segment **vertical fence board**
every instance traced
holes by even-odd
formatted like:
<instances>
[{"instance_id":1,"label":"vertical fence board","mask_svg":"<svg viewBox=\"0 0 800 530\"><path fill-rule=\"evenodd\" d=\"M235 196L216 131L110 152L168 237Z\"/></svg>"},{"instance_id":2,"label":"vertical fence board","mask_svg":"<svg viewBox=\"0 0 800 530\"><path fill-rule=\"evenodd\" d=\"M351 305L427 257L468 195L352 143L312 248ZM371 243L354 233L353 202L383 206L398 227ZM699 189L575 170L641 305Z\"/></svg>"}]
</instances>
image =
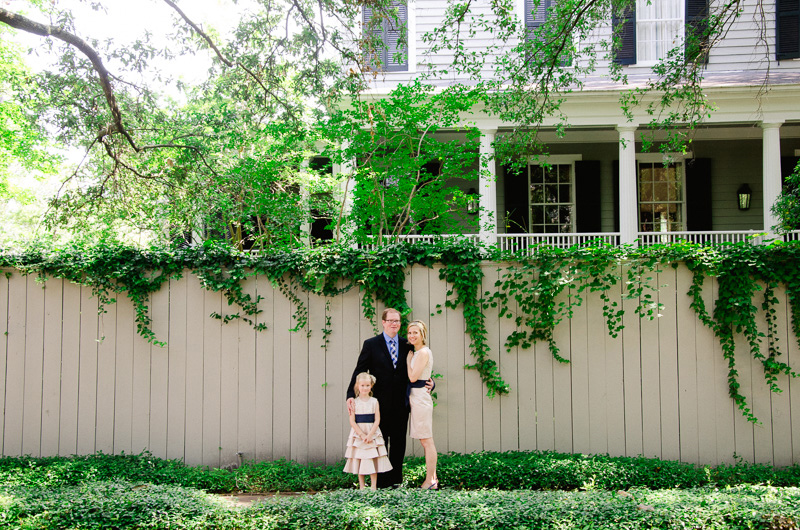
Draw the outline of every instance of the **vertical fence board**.
<instances>
[{"instance_id":1,"label":"vertical fence board","mask_svg":"<svg viewBox=\"0 0 800 530\"><path fill-rule=\"evenodd\" d=\"M204 462L204 380L205 362L204 353L207 346L204 337L206 324L213 324L205 309L205 292L196 277L190 275L185 269L183 273L187 280L186 285L186 388L185 401L185 441L184 458L187 463L200 464Z\"/></svg>"},{"instance_id":2,"label":"vertical fence board","mask_svg":"<svg viewBox=\"0 0 800 530\"><path fill-rule=\"evenodd\" d=\"M658 275L659 284L659 300L664 306L659 319L659 368L661 399L661 457L670 460L676 460L680 458L680 436L678 406L678 374L676 294L676 271L667 265Z\"/></svg>"},{"instance_id":3,"label":"vertical fence board","mask_svg":"<svg viewBox=\"0 0 800 530\"><path fill-rule=\"evenodd\" d=\"M692 279L690 271L685 268L681 268L677 271L676 284L677 342L678 372L678 399L680 440L679 453L681 458L691 461L698 461L700 448L698 416L700 405L698 401L698 374L697 349L698 339L696 326L700 324L690 305L692 299L685 294L691 285Z\"/></svg>"},{"instance_id":4,"label":"vertical fence board","mask_svg":"<svg viewBox=\"0 0 800 530\"><path fill-rule=\"evenodd\" d=\"M736 334L735 344L736 348L735 356L738 379L741 385L739 391L748 399L748 406L752 410L754 400L753 383L753 360L750 354L747 342L741 334ZM747 462L754 462L755 454L753 425L744 418L738 410L734 413L734 430L735 454Z\"/></svg>"},{"instance_id":5,"label":"vertical fence board","mask_svg":"<svg viewBox=\"0 0 800 530\"><path fill-rule=\"evenodd\" d=\"M267 324L267 329L256 334L256 393L255 404L256 438L257 442L256 453L256 460L273 460L273 367L275 322L273 308L274 289L266 276L258 276L256 285L257 293L261 298L259 306L262 311L256 318L257 323L263 323Z\"/></svg>"},{"instance_id":6,"label":"vertical fence board","mask_svg":"<svg viewBox=\"0 0 800 530\"><path fill-rule=\"evenodd\" d=\"M59 424L59 443L58 454L63 455L77 454L78 398L80 336L81 316L80 310L81 298L81 287L75 283L63 281L63 311L61 355L61 382Z\"/></svg>"},{"instance_id":7,"label":"vertical fence board","mask_svg":"<svg viewBox=\"0 0 800 530\"><path fill-rule=\"evenodd\" d=\"M238 442L239 407L239 393L238 389L239 377L239 328L248 325L239 318L221 325L220 383L220 465L225 466L233 465L237 462ZM228 305L227 300L223 298L223 316L242 312L237 305Z\"/></svg>"},{"instance_id":8,"label":"vertical fence board","mask_svg":"<svg viewBox=\"0 0 800 530\"><path fill-rule=\"evenodd\" d=\"M486 395L485 385L483 389L482 418L482 424L483 430L482 434L483 450L501 451L500 396L495 396L491 398ZM504 338L499 331L501 324L495 311L486 311L486 317L487 339L490 349L489 357L497 363L498 369L502 374L502 363L505 357ZM498 278L495 268L483 268L484 276L481 288L483 292L491 289Z\"/></svg>"},{"instance_id":9,"label":"vertical fence board","mask_svg":"<svg viewBox=\"0 0 800 530\"><path fill-rule=\"evenodd\" d=\"M782 467L791 465L792 426L791 422L789 377L785 374L779 374L777 383L782 393L770 393L770 413L771 411L773 461L774 465ZM789 345L794 338L787 324L788 311L787 310L789 302L784 288L780 287L776 291L776 296L778 303L775 308L776 332L782 354L777 359L783 362L787 362Z\"/></svg>"},{"instance_id":10,"label":"vertical fence board","mask_svg":"<svg viewBox=\"0 0 800 530\"><path fill-rule=\"evenodd\" d=\"M273 345L275 353L274 359L273 410L273 458L291 458L291 411L297 389L293 388L291 384L290 358L295 352L290 348L291 342L291 334L290 330L293 326L293 308L289 301L282 293L276 292L274 298L274 304ZM301 417L297 421L304 421Z\"/></svg>"},{"instance_id":11,"label":"vertical fence board","mask_svg":"<svg viewBox=\"0 0 800 530\"><path fill-rule=\"evenodd\" d=\"M345 396L350 374L346 368L351 352L357 348L349 345L345 348L345 337L352 341L354 333L350 330L354 313L349 313L349 317L345 317L344 303L347 298L353 299L352 293L347 293L329 298L330 333L325 351L325 397L326 415L325 438L325 463L331 463L336 462L344 456L345 421L346 415L344 411ZM343 288L343 282L339 281L338 287Z\"/></svg>"},{"instance_id":12,"label":"vertical fence board","mask_svg":"<svg viewBox=\"0 0 800 530\"><path fill-rule=\"evenodd\" d=\"M291 334L290 339L291 354L290 359L291 395L291 451L290 456L294 461L305 462L309 461L309 426L308 419L309 397L309 351L308 322L306 326ZM308 293L297 293L302 303L307 308L310 301ZM293 303L292 310L297 309Z\"/></svg>"},{"instance_id":13,"label":"vertical fence board","mask_svg":"<svg viewBox=\"0 0 800 530\"><path fill-rule=\"evenodd\" d=\"M238 429L238 451L242 452L244 458L250 460L255 459L256 455L256 337L259 332L255 330L254 325L242 321L239 326L239 362L238 405L239 416ZM249 276L243 283L243 292L255 300L257 295L257 279ZM255 317L249 317L255 325Z\"/></svg>"},{"instance_id":14,"label":"vertical fence board","mask_svg":"<svg viewBox=\"0 0 800 530\"><path fill-rule=\"evenodd\" d=\"M788 402L789 410L788 414L792 432L791 441L791 452L789 457L792 463L796 463L800 462L800 381L796 378L790 378L786 387L788 394ZM792 368L796 371L800 365L800 346L792 330L791 315L791 307L787 296L787 328L789 331L789 337L787 347L787 361Z\"/></svg>"},{"instance_id":15,"label":"vertical fence board","mask_svg":"<svg viewBox=\"0 0 800 530\"><path fill-rule=\"evenodd\" d=\"M607 375L606 344L605 338L608 333L606 322L603 316L603 302L600 298L600 294L590 292L586 289L583 294L587 312L587 338L588 342L587 353L589 404L589 435L590 439L589 452L597 454L603 454L608 452L608 396L606 384Z\"/></svg>"},{"instance_id":16,"label":"vertical fence board","mask_svg":"<svg viewBox=\"0 0 800 530\"><path fill-rule=\"evenodd\" d=\"M220 463L221 441L220 437L221 419L221 387L220 370L222 350L221 339L222 335L221 322L209 316L213 313L223 314L223 298L220 293L211 291L204 291L204 317L203 398L203 465L218 467Z\"/></svg>"},{"instance_id":17,"label":"vertical fence board","mask_svg":"<svg viewBox=\"0 0 800 530\"><path fill-rule=\"evenodd\" d=\"M625 456L635 456L644 454L643 442L642 383L641 361L642 357L641 348L641 339L643 319L635 312L640 303L640 296L630 297L632 293L627 286L623 292L622 307L624 311L623 318L624 327L622 331L623 357L623 385L625 429ZM621 271L626 282L629 269L625 266Z\"/></svg>"},{"instance_id":18,"label":"vertical fence board","mask_svg":"<svg viewBox=\"0 0 800 530\"><path fill-rule=\"evenodd\" d=\"M661 424L661 404L659 342L659 328L660 320L657 316L658 310L654 306L652 317L645 317L641 322L641 347L641 359L642 415L643 442L642 453L644 457L660 457L662 453L661 446L662 433ZM653 303L658 303L657 293L653 293ZM654 281L659 282L657 276Z\"/></svg>"},{"instance_id":19,"label":"vertical fence board","mask_svg":"<svg viewBox=\"0 0 800 530\"><path fill-rule=\"evenodd\" d=\"M696 331L695 348L696 359L698 442L698 462L716 463L720 461L717 452L717 424L718 420L715 401L717 393L724 392L725 386L720 387L721 382L716 371L715 363L719 356L719 343L711 329L696 319L695 327ZM701 296L705 309L709 312L713 310L712 289L708 278L702 287ZM692 316L697 319L695 312L691 310Z\"/></svg>"},{"instance_id":20,"label":"vertical fence board","mask_svg":"<svg viewBox=\"0 0 800 530\"><path fill-rule=\"evenodd\" d=\"M713 342L714 376L716 380L716 388L719 389L714 400L715 404L717 435L717 453L718 463L734 463L735 444L734 421L735 417L740 415L728 393L728 386L727 377L728 371L727 360L725 360L719 340L715 338ZM705 302L709 312L713 312L713 300L717 300L719 285L715 278L709 280L711 294L710 299Z\"/></svg>"},{"instance_id":21,"label":"vertical fence board","mask_svg":"<svg viewBox=\"0 0 800 530\"><path fill-rule=\"evenodd\" d=\"M43 376L41 443L40 455L45 456L54 456L59 454L59 437L61 378L62 321L63 313L62 297L63 293L63 280L55 278L49 278L45 285L45 301L43 348Z\"/></svg>"},{"instance_id":22,"label":"vertical fence board","mask_svg":"<svg viewBox=\"0 0 800 530\"><path fill-rule=\"evenodd\" d=\"M187 291L189 278L185 277L169 280L169 291L170 295L168 313L169 319L167 352L169 357L168 368L167 421L167 437L166 454L169 459L183 459L185 455L185 446L186 434L185 427L186 395L187 327Z\"/></svg>"},{"instance_id":23,"label":"vertical fence board","mask_svg":"<svg viewBox=\"0 0 800 530\"><path fill-rule=\"evenodd\" d=\"M498 397L500 413L500 449L504 451L519 450L519 432L520 414L526 414L535 419L535 407L520 411L520 382L518 376L518 365L520 356L534 356L534 347L524 350L518 345L508 352L505 346L506 337L518 329L513 319L499 318L498 357L501 376L509 386L509 393ZM507 302L513 313L518 314L518 304L513 298L509 298ZM496 278L493 274L492 279ZM529 383L530 379L525 382Z\"/></svg>"},{"instance_id":24,"label":"vertical fence board","mask_svg":"<svg viewBox=\"0 0 800 530\"><path fill-rule=\"evenodd\" d=\"M27 277L15 273L9 284L8 322L6 380L4 439L4 451L6 455L18 455L23 454L22 448L23 424L23 409L21 405L24 399L25 351L26 327L25 316L27 312L26 305Z\"/></svg>"},{"instance_id":25,"label":"vertical fence board","mask_svg":"<svg viewBox=\"0 0 800 530\"><path fill-rule=\"evenodd\" d=\"M764 377L764 371L762 363L751 356L752 372L752 378L753 382L751 403L754 413L760 424L753 425L754 449L754 462L774 463L773 446L773 435L771 396L770 388ZM768 331L764 310L759 310L756 316L758 331L766 336ZM761 351L764 356L769 356L769 345L767 340L762 340ZM763 300L763 294L760 292L756 294L754 302Z\"/></svg>"},{"instance_id":26,"label":"vertical fence board","mask_svg":"<svg viewBox=\"0 0 800 530\"><path fill-rule=\"evenodd\" d=\"M554 368L555 363L548 344L542 340L537 343L520 357L520 377L518 382L520 395L520 435L521 449L555 450L555 420L554 399L555 389L553 384ZM523 421L524 417L528 422Z\"/></svg>"},{"instance_id":27,"label":"vertical fence board","mask_svg":"<svg viewBox=\"0 0 800 530\"><path fill-rule=\"evenodd\" d=\"M169 344L165 345L151 344L150 407L150 433L149 450L156 456L160 458L167 458L168 402L169 370ZM152 294L152 329L158 341L169 341L169 315L170 293L169 284L164 284L160 290Z\"/></svg>"},{"instance_id":28,"label":"vertical fence board","mask_svg":"<svg viewBox=\"0 0 800 530\"><path fill-rule=\"evenodd\" d=\"M608 442L607 447L609 454L616 456L624 456L626 451L625 436L624 394L623 389L624 378L623 367L623 345L620 333L615 337L611 337L607 329L604 336L606 359L606 398L607 438ZM621 288L619 284L609 290L609 302L617 305L612 307L612 311L622 307ZM621 269L617 268L617 274L621 274Z\"/></svg>"},{"instance_id":29,"label":"vertical fence board","mask_svg":"<svg viewBox=\"0 0 800 530\"><path fill-rule=\"evenodd\" d=\"M133 371L132 400L132 424L131 429L132 449L135 453L149 449L150 434L151 384L151 347L147 340L138 333L136 333L133 340ZM151 297L147 307L149 317L153 319L153 298Z\"/></svg>"},{"instance_id":30,"label":"vertical fence board","mask_svg":"<svg viewBox=\"0 0 800 530\"><path fill-rule=\"evenodd\" d=\"M309 328L311 335L308 340L308 461L323 461L326 456L325 442L326 400L324 384L326 377L326 356L324 331L327 312L325 307L326 299L317 295L312 295L309 299Z\"/></svg>"},{"instance_id":31,"label":"vertical fence board","mask_svg":"<svg viewBox=\"0 0 800 530\"><path fill-rule=\"evenodd\" d=\"M115 392L116 380L117 319L118 303L113 303L105 306L105 312L99 316L98 345L97 412L97 424L95 436L95 446L97 451L101 451L107 454L114 452Z\"/></svg>"},{"instance_id":32,"label":"vertical fence board","mask_svg":"<svg viewBox=\"0 0 800 530\"><path fill-rule=\"evenodd\" d=\"M39 456L41 445L43 358L43 329L45 324L44 319L44 290L42 285L37 282L34 276L28 276L27 280L25 337L24 390L22 405L23 411L22 452L34 456Z\"/></svg>"},{"instance_id":33,"label":"vertical fence board","mask_svg":"<svg viewBox=\"0 0 800 530\"><path fill-rule=\"evenodd\" d=\"M8 270L0 269L0 428L4 428L5 421L5 406L7 383L7 375L6 371L7 367L9 327L9 314L8 312L10 300L9 295L9 283L14 276L13 272ZM2 435L0 435L0 456L5 454L3 447L5 428Z\"/></svg>"},{"instance_id":34,"label":"vertical fence board","mask_svg":"<svg viewBox=\"0 0 800 530\"><path fill-rule=\"evenodd\" d=\"M98 319L98 300L91 295L91 288L82 286L80 312L81 318L79 354L78 406L78 438L77 451L81 454L95 453L96 416L97 408L97 385Z\"/></svg>"},{"instance_id":35,"label":"vertical fence board","mask_svg":"<svg viewBox=\"0 0 800 530\"><path fill-rule=\"evenodd\" d=\"M551 357L553 397L554 445L555 451L573 452L572 409L572 395L571 364L565 364L552 360L552 356L545 345L545 355ZM561 357L571 361L572 353L570 327L570 319L565 319L554 329L554 341L559 348ZM569 302L569 294L566 289L557 299L555 303Z\"/></svg>"},{"instance_id":36,"label":"vertical fence board","mask_svg":"<svg viewBox=\"0 0 800 530\"><path fill-rule=\"evenodd\" d=\"M587 312L587 302L585 298L582 303L573 309L573 316L570 320L570 342L572 346L570 367L573 410L572 422L573 442L574 451L578 453L587 453L591 451L589 396L589 350L592 343L589 339L589 334ZM570 295L574 301L578 294L572 289Z\"/></svg>"},{"instance_id":37,"label":"vertical fence board","mask_svg":"<svg viewBox=\"0 0 800 530\"><path fill-rule=\"evenodd\" d=\"M134 320L134 310L132 302L124 296L119 296L117 303L117 308L115 381L114 434L114 453L124 452L129 454L133 451L132 438L133 406L133 381L134 357L133 352L136 326Z\"/></svg>"}]
</instances>

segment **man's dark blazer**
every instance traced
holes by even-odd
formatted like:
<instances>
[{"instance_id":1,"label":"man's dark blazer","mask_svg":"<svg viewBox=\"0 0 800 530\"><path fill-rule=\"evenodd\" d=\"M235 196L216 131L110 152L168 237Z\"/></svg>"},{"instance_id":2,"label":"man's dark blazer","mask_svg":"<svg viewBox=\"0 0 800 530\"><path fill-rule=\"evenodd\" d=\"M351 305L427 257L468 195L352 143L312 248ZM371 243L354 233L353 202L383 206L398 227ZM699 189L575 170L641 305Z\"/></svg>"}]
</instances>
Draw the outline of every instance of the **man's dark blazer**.
<instances>
[{"instance_id":1,"label":"man's dark blazer","mask_svg":"<svg viewBox=\"0 0 800 530\"><path fill-rule=\"evenodd\" d=\"M405 402L408 382L406 359L410 346L405 338L398 337L398 357L397 368L393 367L383 333L375 337L365 340L347 390L347 398L355 397L354 387L357 374L367 371L377 379L372 394L379 400L381 421L379 426L385 440L393 470L378 475L378 487L384 487L402 483L402 462L405 454L406 438L409 410Z\"/></svg>"}]
</instances>

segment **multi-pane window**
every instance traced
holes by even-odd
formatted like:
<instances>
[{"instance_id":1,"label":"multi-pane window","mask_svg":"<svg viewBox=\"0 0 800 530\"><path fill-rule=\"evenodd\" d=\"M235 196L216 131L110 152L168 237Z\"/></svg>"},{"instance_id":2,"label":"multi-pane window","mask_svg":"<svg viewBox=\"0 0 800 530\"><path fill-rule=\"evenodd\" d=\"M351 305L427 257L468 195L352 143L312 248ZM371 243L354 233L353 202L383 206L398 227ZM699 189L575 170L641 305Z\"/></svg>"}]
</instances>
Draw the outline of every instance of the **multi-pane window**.
<instances>
[{"instance_id":1,"label":"multi-pane window","mask_svg":"<svg viewBox=\"0 0 800 530\"><path fill-rule=\"evenodd\" d=\"M639 162L638 179L639 205L639 224L641 232L669 232L685 230L684 207L683 163L673 163L665 165L661 162Z\"/></svg>"},{"instance_id":2,"label":"multi-pane window","mask_svg":"<svg viewBox=\"0 0 800 530\"><path fill-rule=\"evenodd\" d=\"M636 0L636 25L637 63L653 63L666 57L668 51L674 48L683 41L685 0L660 0L656 1Z\"/></svg>"},{"instance_id":3,"label":"multi-pane window","mask_svg":"<svg viewBox=\"0 0 800 530\"><path fill-rule=\"evenodd\" d=\"M574 196L573 191L574 173L573 164L554 164L549 166L529 165L529 174L530 233L569 233L574 232Z\"/></svg>"}]
</instances>

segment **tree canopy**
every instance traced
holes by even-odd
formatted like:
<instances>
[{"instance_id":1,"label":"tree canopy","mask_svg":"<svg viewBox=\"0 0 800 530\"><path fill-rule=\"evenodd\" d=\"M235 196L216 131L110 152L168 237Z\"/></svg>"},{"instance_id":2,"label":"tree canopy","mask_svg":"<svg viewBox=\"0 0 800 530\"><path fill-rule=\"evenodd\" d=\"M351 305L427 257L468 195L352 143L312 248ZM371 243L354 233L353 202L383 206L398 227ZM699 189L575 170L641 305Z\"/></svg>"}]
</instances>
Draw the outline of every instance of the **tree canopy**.
<instances>
[{"instance_id":1,"label":"tree canopy","mask_svg":"<svg viewBox=\"0 0 800 530\"><path fill-rule=\"evenodd\" d=\"M98 38L80 19L93 9L103 13L103 4L86 0L60 1L13 1L0 8L0 95L0 119L0 176L0 194L9 194L6 174L11 163L21 170L48 170L56 162L50 144L81 154L77 163L61 166L63 185L49 203L45 226L85 237L121 237L139 232L161 241L224 239L241 248L303 244L313 218L324 220L337 238L390 238L407 233L444 233L456 226L473 227L476 219L465 215L470 186L481 170L477 128L463 117L471 111L502 119L511 129L496 142L498 159L547 151L537 135L542 122L555 119L562 131L570 122L560 109L566 95L581 88L587 76L604 63L612 79L624 86L627 77L612 57L619 44L619 29L595 38L598 28L633 5L634 0L565 0L554 2L544 22L533 28L514 13L515 0L449 0L441 24L422 36L418 73L377 99L370 89L384 76L385 62L401 58L408 50L407 28L396 0L254 0L229 3L241 9L238 22L230 34L191 18L190 4L164 0L146 2L154 17L172 17L172 33L156 36L142 26L139 38L128 43ZM620 91L620 107L626 111L643 104L652 116L651 128L670 132L664 148L675 149L691 139L688 134L709 112L700 86L703 58L741 12L742 0L721 2L656 66L646 86ZM198 84L188 84L173 74L173 66L199 53L209 57L207 76ZM23 65L21 50L10 41L11 33L32 35L36 53L50 58L50 65L31 72ZM387 57L379 33L388 24L398 30L399 44ZM482 49L463 44L474 35L491 36ZM455 131L461 135L456 142L442 133ZM332 164L344 170L333 176ZM538 0L533 9L550 5Z\"/></svg>"}]
</instances>

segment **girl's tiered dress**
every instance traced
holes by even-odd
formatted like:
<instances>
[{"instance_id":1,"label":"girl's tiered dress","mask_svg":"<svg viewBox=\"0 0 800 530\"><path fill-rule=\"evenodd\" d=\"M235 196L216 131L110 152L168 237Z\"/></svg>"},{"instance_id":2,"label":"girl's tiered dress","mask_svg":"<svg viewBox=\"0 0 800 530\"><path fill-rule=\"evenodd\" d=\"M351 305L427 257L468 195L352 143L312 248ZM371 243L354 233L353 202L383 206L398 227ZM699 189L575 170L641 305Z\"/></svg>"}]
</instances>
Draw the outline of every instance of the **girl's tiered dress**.
<instances>
[{"instance_id":1,"label":"girl's tiered dress","mask_svg":"<svg viewBox=\"0 0 800 530\"><path fill-rule=\"evenodd\" d=\"M373 438L370 442L364 442L352 427L347 441L345 455L346 461L344 472L360 475L370 475L374 473L380 473L391 470L392 466L388 458L384 440L379 427L376 431ZM371 397L367 400L355 398L355 414L374 414L378 404L377 398ZM359 422L358 425L362 432L367 433L372 429L373 422L363 423Z\"/></svg>"}]
</instances>

